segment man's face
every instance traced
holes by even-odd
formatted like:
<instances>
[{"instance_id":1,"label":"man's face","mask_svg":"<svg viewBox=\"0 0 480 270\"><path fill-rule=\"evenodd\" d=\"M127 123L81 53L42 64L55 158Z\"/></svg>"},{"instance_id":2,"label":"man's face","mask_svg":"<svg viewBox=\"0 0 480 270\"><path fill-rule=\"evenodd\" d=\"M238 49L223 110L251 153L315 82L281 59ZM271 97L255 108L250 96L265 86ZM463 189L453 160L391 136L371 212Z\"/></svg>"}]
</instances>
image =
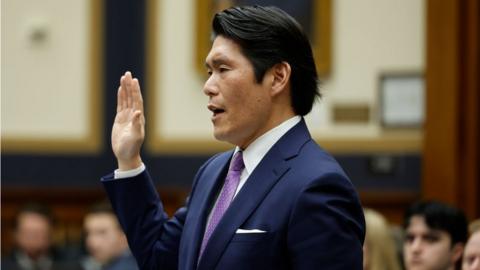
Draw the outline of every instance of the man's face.
<instances>
[{"instance_id":1,"label":"man's face","mask_svg":"<svg viewBox=\"0 0 480 270\"><path fill-rule=\"evenodd\" d=\"M468 241L466 245L464 255L463 257L462 270L480 270L480 231L478 231L472 235Z\"/></svg>"},{"instance_id":2,"label":"man's face","mask_svg":"<svg viewBox=\"0 0 480 270\"><path fill-rule=\"evenodd\" d=\"M16 240L18 248L24 252L29 256L34 259L46 254L51 244L51 226L48 219L46 217L36 213L31 212L27 212L19 215L17 229L15 235Z\"/></svg>"},{"instance_id":3,"label":"man's face","mask_svg":"<svg viewBox=\"0 0 480 270\"><path fill-rule=\"evenodd\" d=\"M84 223L84 227L86 234L86 247L90 254L100 263L104 264L118 256L125 251L128 246L126 242L125 236L118 223L115 216L113 214L105 213L94 213L86 216Z\"/></svg>"},{"instance_id":4,"label":"man's face","mask_svg":"<svg viewBox=\"0 0 480 270\"><path fill-rule=\"evenodd\" d=\"M425 222L424 217L420 216L414 216L410 218L410 223L406 231L404 246L404 260L406 269L411 270L432 270L453 269L454 263L454 253L451 247L451 238L447 232L439 230L430 229Z\"/></svg>"},{"instance_id":5,"label":"man's face","mask_svg":"<svg viewBox=\"0 0 480 270\"><path fill-rule=\"evenodd\" d=\"M242 54L240 46L233 41L222 36L217 36L206 59L206 64L210 75L204 86L204 93L209 96L208 108L213 114L211 118L214 128L214 135L216 139L234 144L239 146L245 148L255 139L273 127L272 120L272 109L271 98L266 75L261 83L257 83L255 79L253 66L246 57Z\"/></svg>"}]
</instances>

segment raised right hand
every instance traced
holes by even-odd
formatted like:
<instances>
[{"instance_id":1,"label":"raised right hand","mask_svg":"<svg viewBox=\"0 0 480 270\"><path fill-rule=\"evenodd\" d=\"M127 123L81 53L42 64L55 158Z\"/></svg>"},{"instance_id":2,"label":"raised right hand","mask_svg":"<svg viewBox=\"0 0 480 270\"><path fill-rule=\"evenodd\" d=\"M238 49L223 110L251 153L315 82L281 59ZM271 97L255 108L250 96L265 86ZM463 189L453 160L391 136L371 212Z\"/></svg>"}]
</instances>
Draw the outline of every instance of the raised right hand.
<instances>
[{"instance_id":1,"label":"raised right hand","mask_svg":"<svg viewBox=\"0 0 480 270\"><path fill-rule=\"evenodd\" d=\"M142 162L140 155L140 149L144 140L145 132L145 121L142 96L140 90L138 79L132 77L131 73L127 71L121 78L117 96L117 112L113 126L111 136L112 148L117 160L119 170L128 170L138 168Z\"/></svg>"}]
</instances>

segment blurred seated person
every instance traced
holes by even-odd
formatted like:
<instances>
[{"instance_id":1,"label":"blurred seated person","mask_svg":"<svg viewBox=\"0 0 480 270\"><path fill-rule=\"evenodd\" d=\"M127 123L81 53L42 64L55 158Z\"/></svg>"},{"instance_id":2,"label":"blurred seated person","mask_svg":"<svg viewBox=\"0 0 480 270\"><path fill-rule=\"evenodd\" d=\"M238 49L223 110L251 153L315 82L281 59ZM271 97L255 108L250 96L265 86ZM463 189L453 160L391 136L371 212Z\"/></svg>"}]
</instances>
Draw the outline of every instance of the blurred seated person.
<instances>
[{"instance_id":1,"label":"blurred seated person","mask_svg":"<svg viewBox=\"0 0 480 270\"><path fill-rule=\"evenodd\" d=\"M14 219L14 236L15 248L10 256L2 259L2 269L9 270L50 270L57 269L61 270L70 269L79 269L78 264L66 261L59 250L52 247L52 236L54 219L51 210L45 205L37 203L29 203L20 208Z\"/></svg>"},{"instance_id":2,"label":"blurred seated person","mask_svg":"<svg viewBox=\"0 0 480 270\"><path fill-rule=\"evenodd\" d=\"M462 270L480 270L480 219L479 219L471 223L470 228L470 236L465 247L465 249L463 257Z\"/></svg>"},{"instance_id":3,"label":"blurred seated person","mask_svg":"<svg viewBox=\"0 0 480 270\"><path fill-rule=\"evenodd\" d=\"M119 224L117 218L108 202L102 202L93 206L87 214L84 220L84 228L86 235L85 243L89 256L83 259L81 263L85 270L133 270L138 269L136 261L130 252L126 237Z\"/></svg>"},{"instance_id":4,"label":"blurred seated person","mask_svg":"<svg viewBox=\"0 0 480 270\"><path fill-rule=\"evenodd\" d=\"M464 214L461 210L440 202L432 201L425 201L414 204L407 210L404 221L405 234L404 249L404 262L407 270L449 270L460 269L463 250L468 235L467 220Z\"/></svg>"},{"instance_id":5,"label":"blurred seated person","mask_svg":"<svg viewBox=\"0 0 480 270\"><path fill-rule=\"evenodd\" d=\"M480 218L478 219L477 219L473 221L469 224L469 230L471 236L474 232L480 231Z\"/></svg>"},{"instance_id":6,"label":"blurred seated person","mask_svg":"<svg viewBox=\"0 0 480 270\"><path fill-rule=\"evenodd\" d=\"M400 265L394 240L390 226L384 217L379 213L371 209L365 208L364 212L366 224L366 236L363 248L363 270L401 270Z\"/></svg>"}]
</instances>

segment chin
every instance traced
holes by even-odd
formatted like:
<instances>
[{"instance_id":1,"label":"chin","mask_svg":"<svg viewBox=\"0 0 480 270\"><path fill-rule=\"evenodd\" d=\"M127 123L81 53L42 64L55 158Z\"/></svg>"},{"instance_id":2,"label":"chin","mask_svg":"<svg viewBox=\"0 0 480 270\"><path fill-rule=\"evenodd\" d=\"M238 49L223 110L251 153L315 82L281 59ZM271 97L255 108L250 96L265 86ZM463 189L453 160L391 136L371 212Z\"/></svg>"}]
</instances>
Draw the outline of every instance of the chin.
<instances>
[{"instance_id":1,"label":"chin","mask_svg":"<svg viewBox=\"0 0 480 270\"><path fill-rule=\"evenodd\" d=\"M228 142L227 140L228 136L225 133L225 132L220 131L216 129L215 128L213 134L215 139L219 141Z\"/></svg>"},{"instance_id":2,"label":"chin","mask_svg":"<svg viewBox=\"0 0 480 270\"><path fill-rule=\"evenodd\" d=\"M219 141L229 143L233 145L238 145L238 143L234 138L232 135L225 131L220 131L214 130L214 134L213 134L215 139Z\"/></svg>"}]
</instances>

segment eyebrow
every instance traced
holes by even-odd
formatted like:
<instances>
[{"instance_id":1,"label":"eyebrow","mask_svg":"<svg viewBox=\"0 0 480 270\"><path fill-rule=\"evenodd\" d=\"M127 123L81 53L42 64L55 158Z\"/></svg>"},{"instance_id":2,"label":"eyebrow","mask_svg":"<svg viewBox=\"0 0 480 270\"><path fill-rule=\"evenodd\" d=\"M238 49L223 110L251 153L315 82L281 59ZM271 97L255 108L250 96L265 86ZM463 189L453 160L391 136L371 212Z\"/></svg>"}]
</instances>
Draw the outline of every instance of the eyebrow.
<instances>
[{"instance_id":1,"label":"eyebrow","mask_svg":"<svg viewBox=\"0 0 480 270\"><path fill-rule=\"evenodd\" d=\"M441 237L441 231L437 230L428 230L430 231L420 233L420 236L423 237L427 236L432 237ZM405 236L416 236L417 234L413 232L406 231L405 234Z\"/></svg>"},{"instance_id":2,"label":"eyebrow","mask_svg":"<svg viewBox=\"0 0 480 270\"><path fill-rule=\"evenodd\" d=\"M216 57L211 60L212 64L212 66L218 66L225 63L229 62L229 59L227 57L223 56L218 56L220 57ZM211 68L210 64L209 64L206 60L205 65L207 68Z\"/></svg>"}]
</instances>

